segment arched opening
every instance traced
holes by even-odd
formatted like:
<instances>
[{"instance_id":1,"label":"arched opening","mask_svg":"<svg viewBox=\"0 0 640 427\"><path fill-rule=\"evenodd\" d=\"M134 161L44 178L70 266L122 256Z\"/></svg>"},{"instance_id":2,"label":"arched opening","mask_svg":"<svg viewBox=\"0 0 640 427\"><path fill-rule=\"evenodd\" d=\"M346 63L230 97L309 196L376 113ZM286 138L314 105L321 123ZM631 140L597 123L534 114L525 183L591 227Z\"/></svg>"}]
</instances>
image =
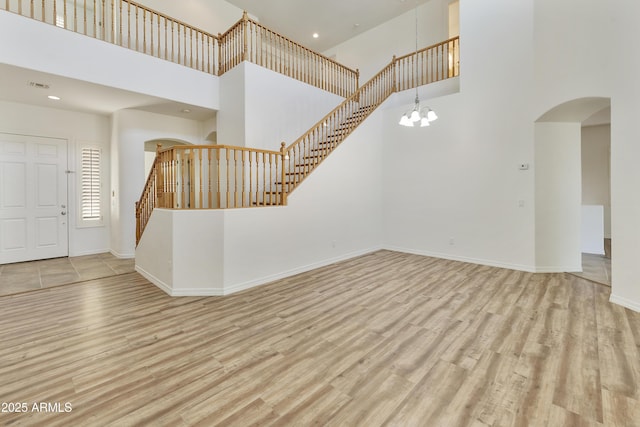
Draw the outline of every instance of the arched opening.
<instances>
[{"instance_id":1,"label":"arched opening","mask_svg":"<svg viewBox=\"0 0 640 427\"><path fill-rule=\"evenodd\" d=\"M536 265L539 271L554 272L573 272L610 285L610 229L610 98L591 97L572 100L559 105L547 111L535 123Z\"/></svg>"},{"instance_id":2,"label":"arched opening","mask_svg":"<svg viewBox=\"0 0 640 427\"><path fill-rule=\"evenodd\" d=\"M154 140L145 141L144 146L144 163L145 177L148 176L154 161L158 146L162 149L179 145L193 145L188 142L182 140L174 139L152 139Z\"/></svg>"}]
</instances>

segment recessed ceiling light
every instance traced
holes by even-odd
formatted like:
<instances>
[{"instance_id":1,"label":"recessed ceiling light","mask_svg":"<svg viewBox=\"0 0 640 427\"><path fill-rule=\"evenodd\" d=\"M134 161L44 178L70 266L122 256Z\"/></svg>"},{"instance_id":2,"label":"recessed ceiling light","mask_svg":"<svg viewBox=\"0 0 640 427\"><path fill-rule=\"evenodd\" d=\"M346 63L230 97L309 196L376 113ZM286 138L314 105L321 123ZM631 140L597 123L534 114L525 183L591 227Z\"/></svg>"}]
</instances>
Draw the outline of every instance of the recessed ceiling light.
<instances>
[{"instance_id":1,"label":"recessed ceiling light","mask_svg":"<svg viewBox=\"0 0 640 427\"><path fill-rule=\"evenodd\" d=\"M315 39L319 38L319 34L317 33L313 33L313 38L317 38Z\"/></svg>"},{"instance_id":2,"label":"recessed ceiling light","mask_svg":"<svg viewBox=\"0 0 640 427\"><path fill-rule=\"evenodd\" d=\"M191 113L191 110L186 108L184 109L182 109L181 112L187 114Z\"/></svg>"},{"instance_id":3,"label":"recessed ceiling light","mask_svg":"<svg viewBox=\"0 0 640 427\"><path fill-rule=\"evenodd\" d=\"M49 95L48 98L52 100L56 100L56 101L61 99L60 97L52 95Z\"/></svg>"}]
</instances>

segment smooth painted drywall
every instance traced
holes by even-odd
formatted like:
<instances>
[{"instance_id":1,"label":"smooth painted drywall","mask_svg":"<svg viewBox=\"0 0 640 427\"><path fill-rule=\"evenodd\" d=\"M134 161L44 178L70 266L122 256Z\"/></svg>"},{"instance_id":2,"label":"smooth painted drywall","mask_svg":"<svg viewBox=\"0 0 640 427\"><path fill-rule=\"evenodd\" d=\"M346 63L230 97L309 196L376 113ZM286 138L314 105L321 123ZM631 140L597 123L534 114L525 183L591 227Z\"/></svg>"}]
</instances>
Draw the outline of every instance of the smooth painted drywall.
<instances>
[{"instance_id":1,"label":"smooth painted drywall","mask_svg":"<svg viewBox=\"0 0 640 427\"><path fill-rule=\"evenodd\" d=\"M536 87L536 95L533 102L538 116L558 105L571 100L586 97L611 97L612 75L620 65L617 58L611 56L616 40L613 36L612 2L596 0L534 0L534 40Z\"/></svg>"},{"instance_id":2,"label":"smooth painted drywall","mask_svg":"<svg viewBox=\"0 0 640 427\"><path fill-rule=\"evenodd\" d=\"M532 3L525 1L512 2L498 0L471 2L462 0L460 5L461 61L460 93L432 98L421 95L422 102L437 111L439 119L427 128L405 128L397 125L398 119L412 105L413 91L398 93L383 117L384 125L382 202L384 211L384 246L403 251L526 270L535 270L534 227L534 199L533 122L531 109L533 70L532 59ZM528 170L518 170L521 163L529 164ZM403 99L404 106L395 107Z\"/></svg>"},{"instance_id":3,"label":"smooth painted drywall","mask_svg":"<svg viewBox=\"0 0 640 427\"><path fill-rule=\"evenodd\" d=\"M154 10L165 14L214 35L225 32L242 17L243 10L223 0L182 0L178 1L172 0L140 0L136 2Z\"/></svg>"},{"instance_id":4,"label":"smooth painted drywall","mask_svg":"<svg viewBox=\"0 0 640 427\"><path fill-rule=\"evenodd\" d=\"M149 140L170 139L180 140L193 144L204 144L201 139L202 131L201 122L135 110L122 110L112 114L111 127L111 156L113 160L111 170L111 251L118 256L125 257L133 257L135 246L135 204L139 199L146 180L144 173L144 143Z\"/></svg>"},{"instance_id":5,"label":"smooth painted drywall","mask_svg":"<svg viewBox=\"0 0 640 427\"><path fill-rule=\"evenodd\" d=\"M0 61L3 63L80 80L207 108L215 109L219 108L218 77L192 69L89 37L69 31L12 13L0 13Z\"/></svg>"},{"instance_id":6,"label":"smooth painted drywall","mask_svg":"<svg viewBox=\"0 0 640 427\"><path fill-rule=\"evenodd\" d=\"M610 171L611 155L610 157L611 141L611 125L602 125L600 126L591 126L582 128L582 141L581 145L582 159L582 201L583 205L602 205L604 210L604 238L611 238L611 201L610 190L611 186Z\"/></svg>"},{"instance_id":7,"label":"smooth painted drywall","mask_svg":"<svg viewBox=\"0 0 640 427\"><path fill-rule=\"evenodd\" d=\"M244 62L221 76L220 103L221 107L217 122L217 143L225 145L232 145L279 151L281 142L292 143L342 102L343 98L331 93L251 63Z\"/></svg>"},{"instance_id":8,"label":"smooth painted drywall","mask_svg":"<svg viewBox=\"0 0 640 427\"><path fill-rule=\"evenodd\" d=\"M611 107L611 187L612 223L612 300L640 312L640 262L640 192L637 187L640 180L640 169L637 164L640 157L640 127L638 127L638 114L640 110L640 55L640 28L637 24L637 18L640 14L640 2L625 0L615 0L610 2L612 11L612 17L615 22L612 33L612 39L617 41L609 46L611 57L610 61L615 67L615 76L610 80L613 87Z\"/></svg>"},{"instance_id":9,"label":"smooth painted drywall","mask_svg":"<svg viewBox=\"0 0 640 427\"><path fill-rule=\"evenodd\" d=\"M205 295L224 295L223 278L224 210L177 210L155 209L152 213L146 229L136 249L136 270L168 294L174 296Z\"/></svg>"},{"instance_id":10,"label":"smooth painted drywall","mask_svg":"<svg viewBox=\"0 0 640 427\"><path fill-rule=\"evenodd\" d=\"M245 62L243 69L245 75L244 110L246 144L250 147L274 150L279 150L282 141L289 145L306 132L343 101L342 97L251 63Z\"/></svg>"},{"instance_id":11,"label":"smooth painted drywall","mask_svg":"<svg viewBox=\"0 0 640 427\"><path fill-rule=\"evenodd\" d=\"M68 182L69 247L69 256L77 256L105 252L109 251L109 218L110 214L108 200L110 154L109 149L109 121L107 117L98 115L74 112L9 102L0 101L0 132L66 139L68 143L68 162L69 170L77 172L79 165L79 146L83 144L99 145L102 149L102 176L104 187L102 200L104 220L104 225L99 227L81 228L77 227L79 193L77 179L77 174L70 174Z\"/></svg>"},{"instance_id":12,"label":"smooth painted drywall","mask_svg":"<svg viewBox=\"0 0 640 427\"><path fill-rule=\"evenodd\" d=\"M280 207L215 210L155 211L136 253L136 267L147 277L171 295L224 295L379 249L382 220L380 205L381 176L379 170L381 159L380 117L384 113L380 111L375 113L337 148L289 197L289 205ZM146 237L147 233L162 233L162 229L171 229L171 242L167 238ZM163 245L171 245L174 249L170 254Z\"/></svg>"},{"instance_id":13,"label":"smooth painted drywall","mask_svg":"<svg viewBox=\"0 0 640 427\"><path fill-rule=\"evenodd\" d=\"M581 252L591 254L605 255L604 242L604 210L602 205L582 205L581 212Z\"/></svg>"},{"instance_id":14,"label":"smooth painted drywall","mask_svg":"<svg viewBox=\"0 0 640 427\"><path fill-rule=\"evenodd\" d=\"M416 22L415 11L412 10L372 29L357 35L341 44L329 49L324 53L328 56L333 57L339 62L353 69L359 69L361 85L366 82L385 66L390 63L394 55L399 57L416 51ZM448 39L448 8L449 0L431 0L418 7L418 45L420 49Z\"/></svg>"},{"instance_id":15,"label":"smooth painted drywall","mask_svg":"<svg viewBox=\"0 0 640 427\"><path fill-rule=\"evenodd\" d=\"M225 210L224 278L226 290L235 291L254 285L374 250L380 247L382 223L380 200L381 175L380 168L382 111L377 111L358 128L305 179L288 198L288 207Z\"/></svg>"},{"instance_id":16,"label":"smooth painted drywall","mask_svg":"<svg viewBox=\"0 0 640 427\"><path fill-rule=\"evenodd\" d=\"M580 123L535 123L535 153L536 175L535 185L536 215L536 265L538 271L548 272L581 271L581 190Z\"/></svg>"}]
</instances>

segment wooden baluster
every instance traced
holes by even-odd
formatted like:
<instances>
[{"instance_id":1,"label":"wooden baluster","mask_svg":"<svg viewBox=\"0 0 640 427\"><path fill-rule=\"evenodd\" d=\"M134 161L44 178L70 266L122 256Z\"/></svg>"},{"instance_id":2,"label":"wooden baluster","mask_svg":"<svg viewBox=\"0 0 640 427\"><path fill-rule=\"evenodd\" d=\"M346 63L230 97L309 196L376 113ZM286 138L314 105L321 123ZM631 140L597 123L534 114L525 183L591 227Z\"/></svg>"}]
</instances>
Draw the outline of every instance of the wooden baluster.
<instances>
[{"instance_id":1,"label":"wooden baluster","mask_svg":"<svg viewBox=\"0 0 640 427\"><path fill-rule=\"evenodd\" d=\"M131 38L131 3L127 1L127 48L131 48L131 42L130 44Z\"/></svg>"},{"instance_id":2,"label":"wooden baluster","mask_svg":"<svg viewBox=\"0 0 640 427\"><path fill-rule=\"evenodd\" d=\"M135 7L135 50L139 52L139 39L140 41L139 34L139 8L136 4Z\"/></svg>"},{"instance_id":3,"label":"wooden baluster","mask_svg":"<svg viewBox=\"0 0 640 427\"><path fill-rule=\"evenodd\" d=\"M155 56L154 51L154 23L154 13L151 12L149 13L150 17L150 27L149 31L150 35L150 55Z\"/></svg>"},{"instance_id":4,"label":"wooden baluster","mask_svg":"<svg viewBox=\"0 0 640 427\"><path fill-rule=\"evenodd\" d=\"M233 192L234 208L238 208L238 204L239 186L240 180L238 176L239 167L238 166L238 160L237 156L238 154L238 150L233 149L233 168L232 166L233 173L233 185L234 183Z\"/></svg>"},{"instance_id":5,"label":"wooden baluster","mask_svg":"<svg viewBox=\"0 0 640 427\"><path fill-rule=\"evenodd\" d=\"M143 8L142 11L143 11L142 20L142 26L143 38L142 42L143 46L143 53L147 54L147 42L146 44L147 36L147 28L146 23L147 25L146 14L147 10Z\"/></svg>"},{"instance_id":6,"label":"wooden baluster","mask_svg":"<svg viewBox=\"0 0 640 427\"><path fill-rule=\"evenodd\" d=\"M218 41L217 45L218 49L218 69L217 74L221 76L226 70L224 63L225 65L225 40L222 36L221 33L218 33Z\"/></svg>"},{"instance_id":7,"label":"wooden baluster","mask_svg":"<svg viewBox=\"0 0 640 427\"><path fill-rule=\"evenodd\" d=\"M198 197L195 208L199 209L204 208L204 195L203 190L204 192L203 183L203 164L204 166L202 155L204 150L199 148L198 150L197 167L198 176L197 177L197 181L199 185L198 192Z\"/></svg>"},{"instance_id":8,"label":"wooden baluster","mask_svg":"<svg viewBox=\"0 0 640 427\"><path fill-rule=\"evenodd\" d=\"M164 43L163 47L164 53L164 59L168 61L168 20L165 16L164 21Z\"/></svg>"},{"instance_id":9,"label":"wooden baluster","mask_svg":"<svg viewBox=\"0 0 640 427\"><path fill-rule=\"evenodd\" d=\"M266 193L267 187L266 168L267 162L265 157L266 155L263 151L262 154L262 169L263 175L261 185L262 183L262 190L263 196L262 201L265 206L267 203L267 196L266 198L267 191Z\"/></svg>"},{"instance_id":10,"label":"wooden baluster","mask_svg":"<svg viewBox=\"0 0 640 427\"><path fill-rule=\"evenodd\" d=\"M119 33L118 31L119 45L122 46L123 44L123 6L122 4L123 0L119 0Z\"/></svg>"},{"instance_id":11,"label":"wooden baluster","mask_svg":"<svg viewBox=\"0 0 640 427\"><path fill-rule=\"evenodd\" d=\"M230 187L229 189L230 181L230 154L229 149L225 149L226 155L226 181L225 185L226 189L226 208L230 208Z\"/></svg>"},{"instance_id":12,"label":"wooden baluster","mask_svg":"<svg viewBox=\"0 0 640 427\"><path fill-rule=\"evenodd\" d=\"M221 208L221 179L220 156L220 149L214 147L214 151L215 159L214 157L216 168L216 208Z\"/></svg>"},{"instance_id":13,"label":"wooden baluster","mask_svg":"<svg viewBox=\"0 0 640 427\"><path fill-rule=\"evenodd\" d=\"M176 43L178 47L177 52L177 62L178 64L182 64L182 57L181 53L182 45L182 41L181 30L182 26L180 23L176 22L177 31L176 38L177 36Z\"/></svg>"},{"instance_id":14,"label":"wooden baluster","mask_svg":"<svg viewBox=\"0 0 640 427\"><path fill-rule=\"evenodd\" d=\"M171 27L171 60L174 62L179 63L179 53L177 58L175 55L175 38L176 36L174 28L174 22L172 19L170 23Z\"/></svg>"},{"instance_id":15,"label":"wooden baluster","mask_svg":"<svg viewBox=\"0 0 640 427\"><path fill-rule=\"evenodd\" d=\"M193 60L193 52L194 48L193 35L193 28L189 27L189 66L194 69Z\"/></svg>"}]
</instances>

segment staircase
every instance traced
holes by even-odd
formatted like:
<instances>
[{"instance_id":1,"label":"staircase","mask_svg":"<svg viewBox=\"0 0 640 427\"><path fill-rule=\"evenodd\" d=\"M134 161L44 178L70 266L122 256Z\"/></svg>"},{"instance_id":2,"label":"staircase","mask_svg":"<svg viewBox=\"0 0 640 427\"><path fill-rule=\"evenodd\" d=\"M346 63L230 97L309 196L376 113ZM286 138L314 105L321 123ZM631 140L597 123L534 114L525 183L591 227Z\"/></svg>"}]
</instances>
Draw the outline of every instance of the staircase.
<instances>
[{"instance_id":1,"label":"staircase","mask_svg":"<svg viewBox=\"0 0 640 427\"><path fill-rule=\"evenodd\" d=\"M216 209L287 205L287 196L362 123L366 118L394 92L413 88L460 75L457 60L460 39L454 38L399 58L394 57L388 65L289 146L282 143L280 151L258 150L245 147L221 146L176 146L159 152L141 199L136 205L137 235L138 241L154 207L201 209Z\"/></svg>"}]
</instances>

